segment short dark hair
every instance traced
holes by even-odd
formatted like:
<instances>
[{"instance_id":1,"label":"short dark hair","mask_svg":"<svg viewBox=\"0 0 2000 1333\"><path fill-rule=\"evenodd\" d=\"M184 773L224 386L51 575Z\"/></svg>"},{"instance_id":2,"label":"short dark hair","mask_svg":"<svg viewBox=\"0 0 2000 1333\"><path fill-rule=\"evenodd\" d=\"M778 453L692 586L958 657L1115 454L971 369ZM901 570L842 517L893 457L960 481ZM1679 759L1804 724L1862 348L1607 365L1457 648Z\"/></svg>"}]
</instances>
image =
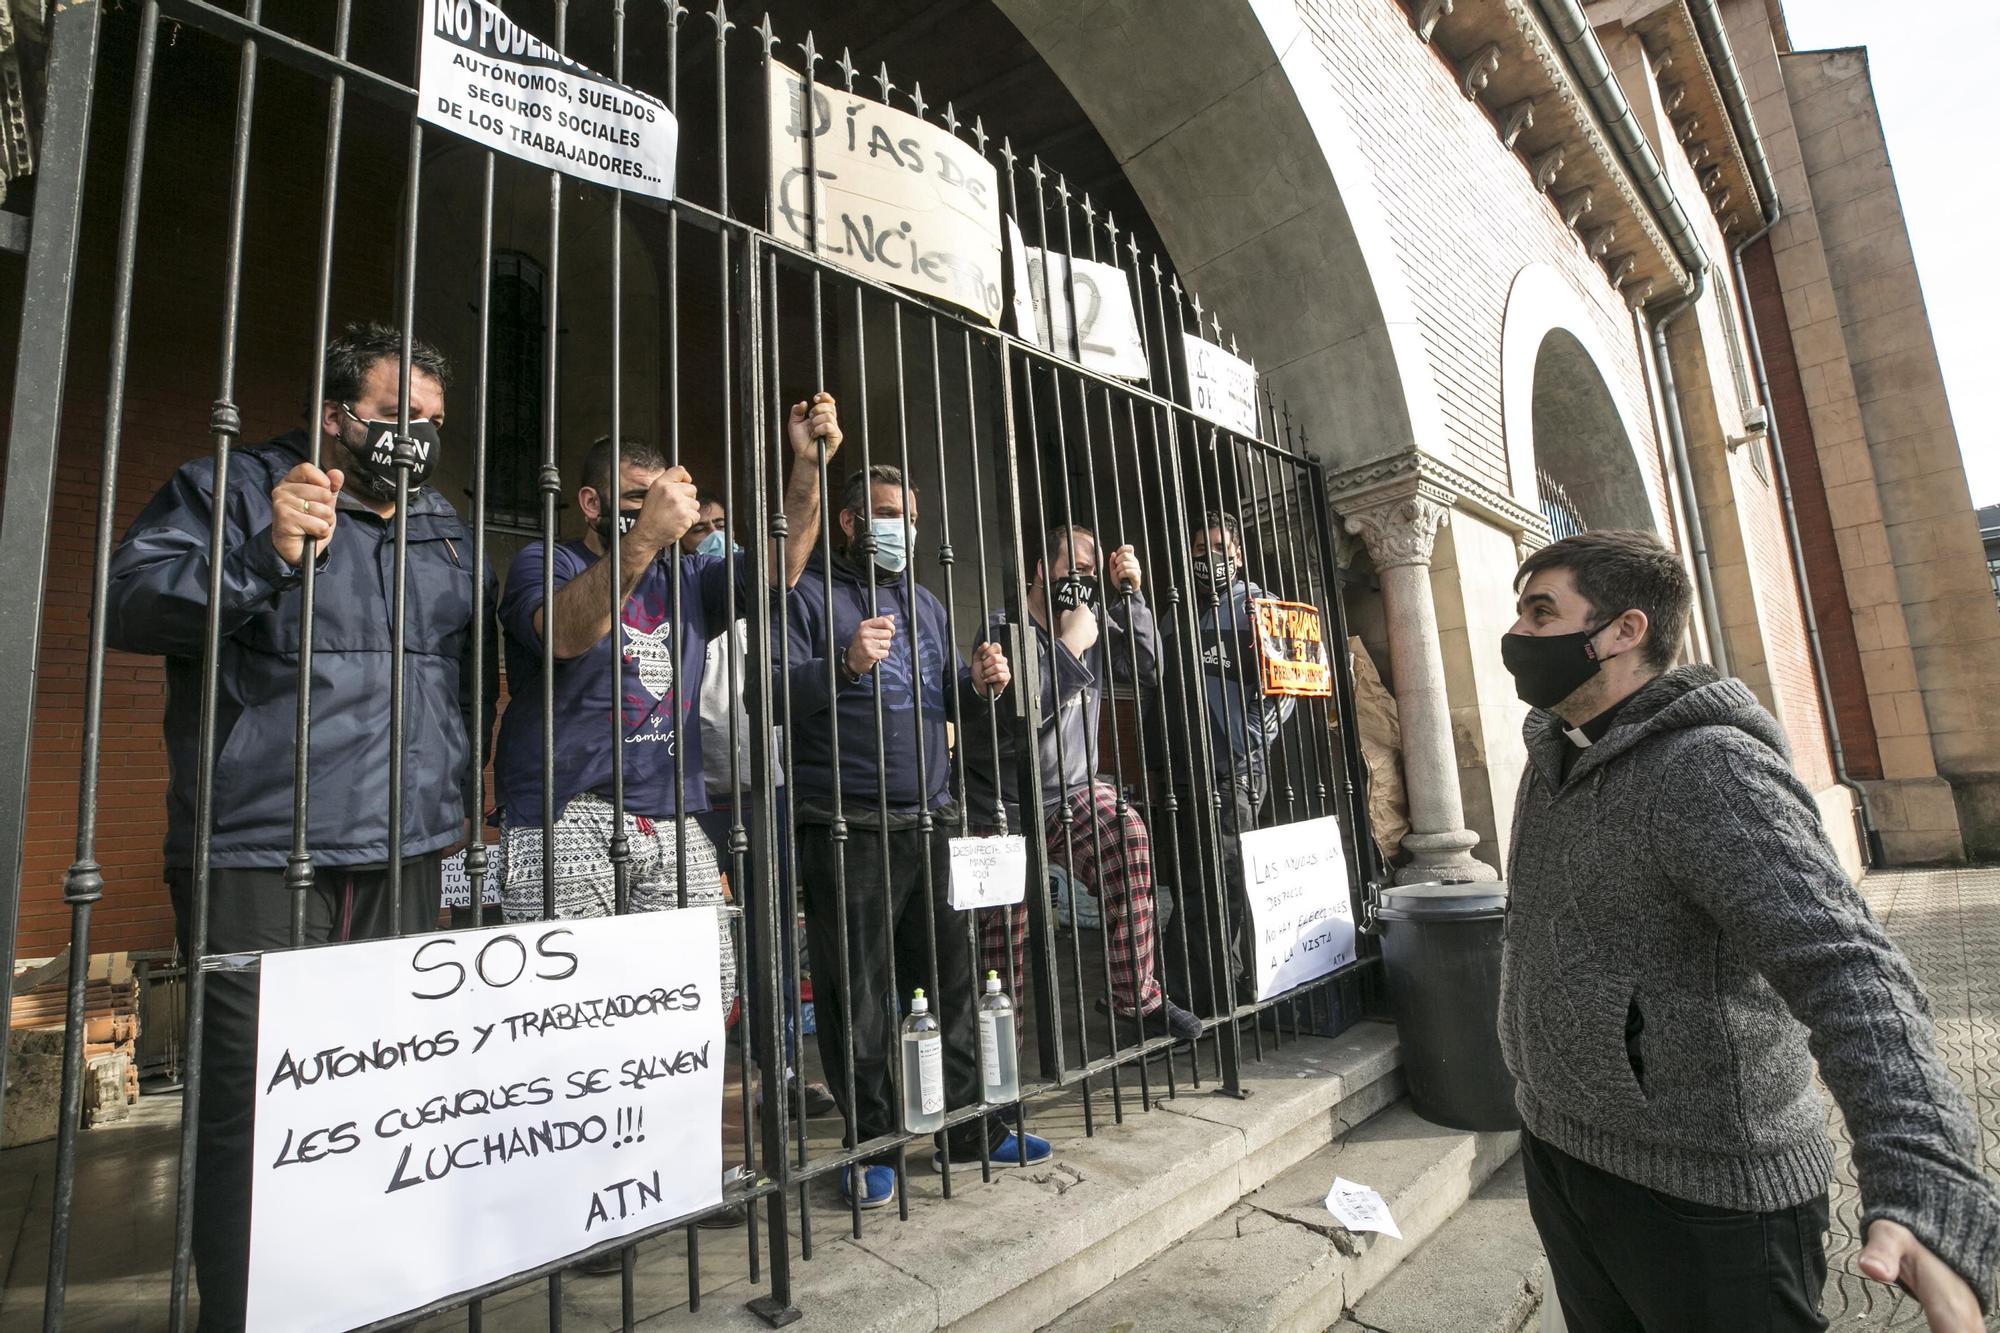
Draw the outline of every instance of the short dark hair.
<instances>
[{"instance_id":1,"label":"short dark hair","mask_svg":"<svg viewBox=\"0 0 2000 1333\"><path fill-rule=\"evenodd\" d=\"M1600 530L1566 538L1533 551L1519 567L1513 584L1517 592L1534 573L1555 569L1569 570L1594 619L1613 617L1633 608L1645 614L1650 625L1642 650L1649 665L1662 670L1672 666L1686 630L1692 599L1692 587L1680 557L1650 532L1635 530Z\"/></svg>"},{"instance_id":2,"label":"short dark hair","mask_svg":"<svg viewBox=\"0 0 2000 1333\"><path fill-rule=\"evenodd\" d=\"M388 359L400 366L402 354L402 334L398 329L378 321L348 323L327 345L324 360L323 392L326 400L350 404L360 395L366 377L381 360ZM412 338L410 358L412 369L430 375L444 391L450 388L451 374L449 360L432 344Z\"/></svg>"},{"instance_id":3,"label":"short dark hair","mask_svg":"<svg viewBox=\"0 0 2000 1333\"><path fill-rule=\"evenodd\" d=\"M578 485L593 489L601 496L611 489L612 437L605 434L594 441L586 454ZM658 444L625 436L620 442L618 452L621 464L630 464L649 469L663 469L668 466L667 457Z\"/></svg>"},{"instance_id":4,"label":"short dark hair","mask_svg":"<svg viewBox=\"0 0 2000 1333\"><path fill-rule=\"evenodd\" d=\"M843 509L865 519L872 508L870 501L873 484L895 485L913 493L915 488L906 483L903 473L894 465L878 463L863 471L859 470L849 474L843 491Z\"/></svg>"},{"instance_id":5,"label":"short dark hair","mask_svg":"<svg viewBox=\"0 0 2000 1333\"><path fill-rule=\"evenodd\" d=\"M1089 541L1093 545L1094 554L1098 543L1095 533L1089 528L1075 524L1058 524L1048 529L1045 535L1046 550L1051 561L1055 558L1056 553L1066 549L1066 544L1073 539L1081 539Z\"/></svg>"},{"instance_id":6,"label":"short dark hair","mask_svg":"<svg viewBox=\"0 0 2000 1333\"><path fill-rule=\"evenodd\" d=\"M704 508L711 505L724 509L726 514L728 508L721 494L708 489L700 489L697 495L697 502L698 508Z\"/></svg>"},{"instance_id":7,"label":"short dark hair","mask_svg":"<svg viewBox=\"0 0 2000 1333\"><path fill-rule=\"evenodd\" d=\"M1227 539L1235 542L1240 549L1242 544L1241 529L1238 520L1232 515L1217 511L1212 511L1205 514L1203 523L1195 529L1195 534L1204 534L1212 530L1221 530Z\"/></svg>"}]
</instances>

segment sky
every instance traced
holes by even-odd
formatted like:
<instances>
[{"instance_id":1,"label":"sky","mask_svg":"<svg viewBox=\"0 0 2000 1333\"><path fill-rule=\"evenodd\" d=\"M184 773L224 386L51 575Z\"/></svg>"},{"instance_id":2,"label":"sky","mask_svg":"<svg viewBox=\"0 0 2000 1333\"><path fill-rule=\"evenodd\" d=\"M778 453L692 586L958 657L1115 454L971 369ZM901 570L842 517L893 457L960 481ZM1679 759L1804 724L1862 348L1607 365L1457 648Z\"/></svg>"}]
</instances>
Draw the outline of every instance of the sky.
<instances>
[{"instance_id":1,"label":"sky","mask_svg":"<svg viewBox=\"0 0 2000 1333\"><path fill-rule=\"evenodd\" d=\"M1992 250L1993 228L2000 219L2000 172L1996 172L1989 60L2000 44L2000 5L1984 0L1962 6L1926 0L1914 4L1872 0L1784 0L1794 50L1865 46L1890 154L1975 506L2000 502L2000 269Z\"/></svg>"}]
</instances>

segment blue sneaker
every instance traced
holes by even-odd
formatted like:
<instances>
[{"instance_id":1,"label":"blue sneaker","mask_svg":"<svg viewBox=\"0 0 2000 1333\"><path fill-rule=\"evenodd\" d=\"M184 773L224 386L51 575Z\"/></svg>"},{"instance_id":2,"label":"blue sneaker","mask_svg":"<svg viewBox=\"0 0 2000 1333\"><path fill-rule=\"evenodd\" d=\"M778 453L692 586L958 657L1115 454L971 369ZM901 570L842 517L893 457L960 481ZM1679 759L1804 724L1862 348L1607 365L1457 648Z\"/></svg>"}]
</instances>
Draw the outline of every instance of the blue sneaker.
<instances>
[{"instance_id":1,"label":"blue sneaker","mask_svg":"<svg viewBox=\"0 0 2000 1333\"><path fill-rule=\"evenodd\" d=\"M1041 1163L1052 1157L1052 1147L1048 1141L1032 1134L1024 1135L1011 1131L989 1154L991 1164L999 1168ZM950 1152L949 1164L953 1167L978 1167L979 1159L975 1151L968 1155L965 1149L952 1150L948 1147L933 1154L932 1161L934 1169L942 1172L946 1163L946 1153Z\"/></svg>"},{"instance_id":2,"label":"blue sneaker","mask_svg":"<svg viewBox=\"0 0 2000 1333\"><path fill-rule=\"evenodd\" d=\"M863 1194L858 1203L863 1210L884 1207L893 1201L895 1193L895 1174L892 1167L876 1165L863 1166ZM843 1169L841 1176L841 1189L843 1200L851 1205L854 1201L853 1184L854 1165Z\"/></svg>"}]
</instances>

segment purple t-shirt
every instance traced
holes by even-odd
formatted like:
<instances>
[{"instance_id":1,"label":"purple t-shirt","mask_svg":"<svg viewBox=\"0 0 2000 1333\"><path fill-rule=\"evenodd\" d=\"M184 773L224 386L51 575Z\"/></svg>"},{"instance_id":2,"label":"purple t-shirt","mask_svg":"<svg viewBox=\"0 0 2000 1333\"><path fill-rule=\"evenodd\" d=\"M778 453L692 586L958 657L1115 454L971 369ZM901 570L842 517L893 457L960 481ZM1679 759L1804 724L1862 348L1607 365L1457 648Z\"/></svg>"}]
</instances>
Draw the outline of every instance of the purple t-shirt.
<instances>
[{"instance_id":1,"label":"purple t-shirt","mask_svg":"<svg viewBox=\"0 0 2000 1333\"><path fill-rule=\"evenodd\" d=\"M736 565L736 612L741 617L748 607L747 563L716 556L681 556L681 628L677 655L672 620L673 565L670 551L653 561L626 604L620 636L624 662L620 733L624 739L625 809L632 814L663 818L707 809L698 706L707 640L730 625L726 603L730 564ZM494 759L496 794L505 824L540 825L542 818L542 643L533 623L543 599L543 543L524 548L511 564L498 611L504 633L510 698L501 726ZM558 819L572 797L585 792L611 795L611 635L580 655L554 664L555 759L554 812ZM558 590L600 560L580 540L555 545L554 581ZM674 758L677 744L684 757L680 775L687 799L676 800Z\"/></svg>"}]
</instances>

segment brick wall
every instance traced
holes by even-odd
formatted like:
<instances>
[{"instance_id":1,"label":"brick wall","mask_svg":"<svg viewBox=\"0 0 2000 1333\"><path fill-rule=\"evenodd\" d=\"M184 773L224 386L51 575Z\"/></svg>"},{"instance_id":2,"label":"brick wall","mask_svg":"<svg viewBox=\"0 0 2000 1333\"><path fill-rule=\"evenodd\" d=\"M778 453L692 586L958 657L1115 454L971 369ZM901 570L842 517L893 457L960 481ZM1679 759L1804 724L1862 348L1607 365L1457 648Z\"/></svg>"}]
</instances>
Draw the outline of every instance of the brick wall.
<instances>
[{"instance_id":1,"label":"brick wall","mask_svg":"<svg viewBox=\"0 0 2000 1333\"><path fill-rule=\"evenodd\" d=\"M1301 0L1300 7L1368 159L1420 322L1447 433L1459 467L1502 492L1510 492L1508 446L1502 430L1500 372L1502 324L1511 280L1526 263L1546 262L1575 286L1616 358L1611 385L1641 432L1647 484L1664 505L1665 482L1629 313L1549 199L1537 193L1520 158L1502 149L1485 109L1460 94L1457 76L1439 53L1416 39L1406 12L1395 0Z\"/></svg>"},{"instance_id":2,"label":"brick wall","mask_svg":"<svg viewBox=\"0 0 2000 1333\"><path fill-rule=\"evenodd\" d=\"M1769 381L1779 443L1783 448L1816 619L1846 761L1852 777L1880 779L1882 768L1855 630L1826 499L1826 489L1777 271L1768 238L1748 248L1743 258L1748 294Z\"/></svg>"}]
</instances>

